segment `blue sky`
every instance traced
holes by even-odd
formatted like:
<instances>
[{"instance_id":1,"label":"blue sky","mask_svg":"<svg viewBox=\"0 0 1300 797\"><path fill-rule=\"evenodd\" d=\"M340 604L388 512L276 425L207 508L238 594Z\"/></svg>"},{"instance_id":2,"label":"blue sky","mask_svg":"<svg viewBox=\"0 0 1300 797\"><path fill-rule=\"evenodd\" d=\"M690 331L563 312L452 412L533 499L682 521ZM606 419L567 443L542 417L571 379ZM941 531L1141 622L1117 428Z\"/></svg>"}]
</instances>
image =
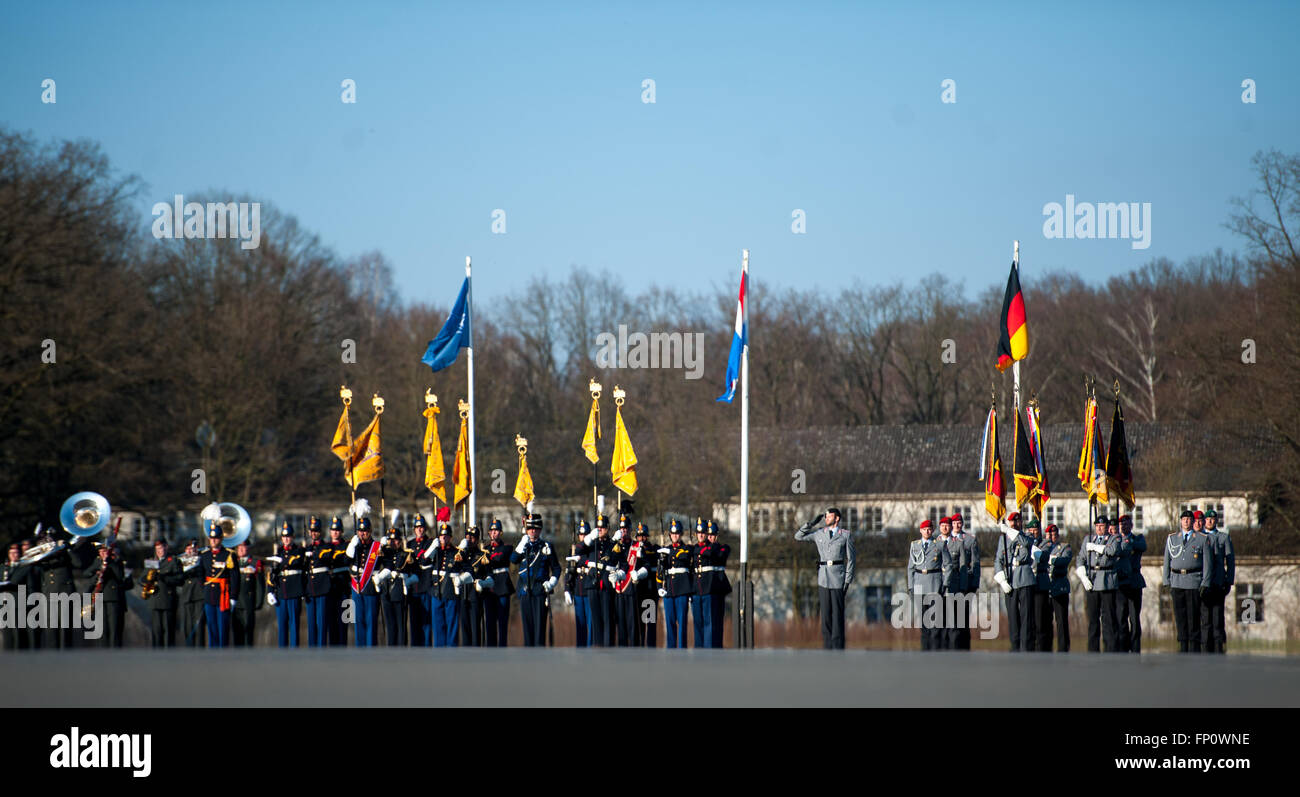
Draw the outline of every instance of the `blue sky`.
<instances>
[{"instance_id":1,"label":"blue sky","mask_svg":"<svg viewBox=\"0 0 1300 797\"><path fill-rule=\"evenodd\" d=\"M657 283L691 291L734 288L741 249L748 246L756 295L765 283L829 289L853 280L909 283L933 271L964 282L969 295L1004 280L1012 238L1021 238L1024 277L1064 267L1098 281L1159 256L1181 258L1242 244L1224 228L1229 198L1254 188L1249 158L1260 148L1300 152L1299 3L961 3L947 4L787 3L578 4L292 3L151 4L46 2L7 6L0 14L0 122L43 138L86 137L100 141L116 167L143 177L142 230L153 202L181 193L247 194L291 213L344 256L378 248L392 260L400 293L410 300L451 303L466 254L474 256L479 301L510 293L533 274L565 275L573 265L616 272L632 291ZM1082 202L1151 202L1151 247L1135 251L1126 240L1046 240L1042 206L1070 194ZM57 104L41 104L41 80L57 80ZM357 103L339 101L344 78L357 81ZM1243 105L1241 81L1256 80L1258 101ZM506 210L506 235L491 233L492 211ZM807 212L807 233L790 232L795 208ZM940 102L944 79L956 81L956 104ZM641 102L645 78L655 80L655 104Z\"/></svg>"}]
</instances>

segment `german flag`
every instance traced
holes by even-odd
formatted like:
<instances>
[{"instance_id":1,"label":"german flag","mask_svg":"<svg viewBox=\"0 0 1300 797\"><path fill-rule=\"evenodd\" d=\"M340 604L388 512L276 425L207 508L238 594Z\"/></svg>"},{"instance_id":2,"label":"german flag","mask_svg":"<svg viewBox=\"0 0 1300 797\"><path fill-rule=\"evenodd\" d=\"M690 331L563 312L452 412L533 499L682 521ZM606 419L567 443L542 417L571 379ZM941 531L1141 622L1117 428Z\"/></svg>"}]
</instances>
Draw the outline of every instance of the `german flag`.
<instances>
[{"instance_id":1,"label":"german flag","mask_svg":"<svg viewBox=\"0 0 1300 797\"><path fill-rule=\"evenodd\" d=\"M1015 444L1013 461L1016 501L1017 507L1028 504L1039 507L1038 499L1041 493L1041 479L1024 426L1020 421L1017 412L1015 426Z\"/></svg>"},{"instance_id":2,"label":"german flag","mask_svg":"<svg viewBox=\"0 0 1300 797\"><path fill-rule=\"evenodd\" d=\"M995 521L1001 523L1006 514L1005 497L1005 485L1003 481L999 447L998 443L996 411L991 406L985 428L980 477L984 482L986 510Z\"/></svg>"},{"instance_id":3,"label":"german flag","mask_svg":"<svg viewBox=\"0 0 1300 797\"><path fill-rule=\"evenodd\" d=\"M1109 447L1106 456L1106 484L1110 494L1118 497L1130 510L1134 506L1135 500L1133 477L1127 451L1126 437L1122 412L1117 394L1112 423Z\"/></svg>"},{"instance_id":4,"label":"german flag","mask_svg":"<svg viewBox=\"0 0 1300 797\"><path fill-rule=\"evenodd\" d=\"M1007 284L1002 308L996 367L1002 373L1015 362L1026 358L1028 350L1028 342L1026 316L1017 265L1013 261Z\"/></svg>"}]
</instances>

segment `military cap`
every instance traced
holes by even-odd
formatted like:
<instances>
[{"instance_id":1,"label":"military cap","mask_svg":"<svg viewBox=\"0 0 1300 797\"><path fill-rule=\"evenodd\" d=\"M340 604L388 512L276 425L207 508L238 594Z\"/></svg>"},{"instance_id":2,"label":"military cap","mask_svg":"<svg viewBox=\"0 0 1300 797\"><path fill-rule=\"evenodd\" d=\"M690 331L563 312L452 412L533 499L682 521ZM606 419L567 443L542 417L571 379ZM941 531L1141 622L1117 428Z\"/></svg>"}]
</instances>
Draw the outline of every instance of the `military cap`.
<instances>
[{"instance_id":1,"label":"military cap","mask_svg":"<svg viewBox=\"0 0 1300 797\"><path fill-rule=\"evenodd\" d=\"M1045 530L1045 533L1058 532L1059 534L1059 527L1055 524L1048 524Z\"/></svg>"},{"instance_id":2,"label":"military cap","mask_svg":"<svg viewBox=\"0 0 1300 797\"><path fill-rule=\"evenodd\" d=\"M595 524L597 528L606 528L607 530L609 524L607 515L601 514L597 514Z\"/></svg>"},{"instance_id":3,"label":"military cap","mask_svg":"<svg viewBox=\"0 0 1300 797\"><path fill-rule=\"evenodd\" d=\"M1193 519L1204 519L1205 515L1202 511L1198 510L1193 515Z\"/></svg>"},{"instance_id":4,"label":"military cap","mask_svg":"<svg viewBox=\"0 0 1300 797\"><path fill-rule=\"evenodd\" d=\"M288 521L284 521L282 525L281 536L293 536L293 529L291 525Z\"/></svg>"},{"instance_id":5,"label":"military cap","mask_svg":"<svg viewBox=\"0 0 1300 797\"><path fill-rule=\"evenodd\" d=\"M419 528L423 527L427 528L426 523L421 513L416 513L413 523L413 528Z\"/></svg>"},{"instance_id":6,"label":"military cap","mask_svg":"<svg viewBox=\"0 0 1300 797\"><path fill-rule=\"evenodd\" d=\"M705 531L704 523L702 518L697 516L696 531L697 533L701 533Z\"/></svg>"},{"instance_id":7,"label":"military cap","mask_svg":"<svg viewBox=\"0 0 1300 797\"><path fill-rule=\"evenodd\" d=\"M947 516L943 516L938 521L940 525L951 524L951 517Z\"/></svg>"},{"instance_id":8,"label":"military cap","mask_svg":"<svg viewBox=\"0 0 1300 797\"><path fill-rule=\"evenodd\" d=\"M621 529L626 529L630 528L630 523L628 518L626 514L620 514L618 528Z\"/></svg>"},{"instance_id":9,"label":"military cap","mask_svg":"<svg viewBox=\"0 0 1300 797\"><path fill-rule=\"evenodd\" d=\"M313 514L309 519L308 527L308 531L321 531L321 524L319 518Z\"/></svg>"},{"instance_id":10,"label":"military cap","mask_svg":"<svg viewBox=\"0 0 1300 797\"><path fill-rule=\"evenodd\" d=\"M400 539L400 534L395 528L391 529L387 532L387 538L391 540L396 539Z\"/></svg>"},{"instance_id":11,"label":"military cap","mask_svg":"<svg viewBox=\"0 0 1300 797\"><path fill-rule=\"evenodd\" d=\"M1099 514L1093 521L1094 525L1108 525L1108 520L1106 514Z\"/></svg>"},{"instance_id":12,"label":"military cap","mask_svg":"<svg viewBox=\"0 0 1300 797\"><path fill-rule=\"evenodd\" d=\"M1009 523L1020 518L1020 512L1012 512L1007 515L1006 519L1008 523Z\"/></svg>"},{"instance_id":13,"label":"military cap","mask_svg":"<svg viewBox=\"0 0 1300 797\"><path fill-rule=\"evenodd\" d=\"M535 529L540 531L543 527L543 519L541 514L537 513L528 513L524 519L524 526L525 530L531 529Z\"/></svg>"},{"instance_id":14,"label":"military cap","mask_svg":"<svg viewBox=\"0 0 1300 797\"><path fill-rule=\"evenodd\" d=\"M335 515L332 518L330 528L331 531L337 530L339 531L343 531L343 525L341 520L339 516Z\"/></svg>"},{"instance_id":15,"label":"military cap","mask_svg":"<svg viewBox=\"0 0 1300 797\"><path fill-rule=\"evenodd\" d=\"M501 520L495 518L490 522L489 530L503 531Z\"/></svg>"},{"instance_id":16,"label":"military cap","mask_svg":"<svg viewBox=\"0 0 1300 797\"><path fill-rule=\"evenodd\" d=\"M717 525L713 520L706 521L706 534L711 535L718 535L720 532Z\"/></svg>"},{"instance_id":17,"label":"military cap","mask_svg":"<svg viewBox=\"0 0 1300 797\"><path fill-rule=\"evenodd\" d=\"M649 535L649 530L644 522L638 522L636 528L634 536Z\"/></svg>"},{"instance_id":18,"label":"military cap","mask_svg":"<svg viewBox=\"0 0 1300 797\"><path fill-rule=\"evenodd\" d=\"M367 517L361 517L357 523L357 530L369 532L371 531L371 520Z\"/></svg>"},{"instance_id":19,"label":"military cap","mask_svg":"<svg viewBox=\"0 0 1300 797\"><path fill-rule=\"evenodd\" d=\"M584 535L590 531L589 525L585 517L578 520L578 529L580 534Z\"/></svg>"},{"instance_id":20,"label":"military cap","mask_svg":"<svg viewBox=\"0 0 1300 797\"><path fill-rule=\"evenodd\" d=\"M452 535L451 523L444 521L438 524L439 528L439 535Z\"/></svg>"},{"instance_id":21,"label":"military cap","mask_svg":"<svg viewBox=\"0 0 1300 797\"><path fill-rule=\"evenodd\" d=\"M1193 519L1195 515L1189 510L1183 510L1179 517L1180 519L1184 518Z\"/></svg>"},{"instance_id":22,"label":"military cap","mask_svg":"<svg viewBox=\"0 0 1300 797\"><path fill-rule=\"evenodd\" d=\"M674 519L670 521L669 533L682 533L682 530L678 520Z\"/></svg>"},{"instance_id":23,"label":"military cap","mask_svg":"<svg viewBox=\"0 0 1300 797\"><path fill-rule=\"evenodd\" d=\"M467 527L464 533L466 537L472 536L476 538L479 536L479 530L477 526L472 525Z\"/></svg>"},{"instance_id":24,"label":"military cap","mask_svg":"<svg viewBox=\"0 0 1300 797\"><path fill-rule=\"evenodd\" d=\"M1025 527L1031 529L1036 529L1041 527L1040 521L1036 518L1029 520Z\"/></svg>"},{"instance_id":25,"label":"military cap","mask_svg":"<svg viewBox=\"0 0 1300 797\"><path fill-rule=\"evenodd\" d=\"M826 513L834 513L838 517L842 517L842 514L839 508L833 506L827 508Z\"/></svg>"},{"instance_id":26,"label":"military cap","mask_svg":"<svg viewBox=\"0 0 1300 797\"><path fill-rule=\"evenodd\" d=\"M920 529L933 528L933 523L929 519L925 519L920 522L919 527Z\"/></svg>"},{"instance_id":27,"label":"military cap","mask_svg":"<svg viewBox=\"0 0 1300 797\"><path fill-rule=\"evenodd\" d=\"M1215 509L1212 508L1205 512L1204 518L1213 518L1217 519L1218 515Z\"/></svg>"},{"instance_id":28,"label":"military cap","mask_svg":"<svg viewBox=\"0 0 1300 797\"><path fill-rule=\"evenodd\" d=\"M209 521L209 525L207 535L210 538L224 536L215 519Z\"/></svg>"}]
</instances>

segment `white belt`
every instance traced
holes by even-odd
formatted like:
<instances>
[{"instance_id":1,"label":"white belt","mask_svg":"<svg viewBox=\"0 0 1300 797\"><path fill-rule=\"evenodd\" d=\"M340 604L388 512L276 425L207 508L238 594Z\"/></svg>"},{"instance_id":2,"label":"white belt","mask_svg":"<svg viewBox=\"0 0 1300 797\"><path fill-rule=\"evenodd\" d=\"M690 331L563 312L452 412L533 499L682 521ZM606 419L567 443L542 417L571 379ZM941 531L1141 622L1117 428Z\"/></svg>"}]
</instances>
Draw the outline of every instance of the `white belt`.
<instances>
[{"instance_id":1,"label":"white belt","mask_svg":"<svg viewBox=\"0 0 1300 797\"><path fill-rule=\"evenodd\" d=\"M500 568L496 568L491 571L492 574L498 574L505 573L509 571L509 567L504 567Z\"/></svg>"},{"instance_id":2,"label":"white belt","mask_svg":"<svg viewBox=\"0 0 1300 797\"><path fill-rule=\"evenodd\" d=\"M293 576L301 574L303 572L299 569L293 569L289 570L285 570L281 572L281 576Z\"/></svg>"},{"instance_id":3,"label":"white belt","mask_svg":"<svg viewBox=\"0 0 1300 797\"><path fill-rule=\"evenodd\" d=\"M311 573L314 574L324 573L328 572L329 568L325 567L315 567L311 569Z\"/></svg>"},{"instance_id":4,"label":"white belt","mask_svg":"<svg viewBox=\"0 0 1300 797\"><path fill-rule=\"evenodd\" d=\"M448 575L453 575L452 571L437 570L433 570L431 574L441 577Z\"/></svg>"},{"instance_id":5,"label":"white belt","mask_svg":"<svg viewBox=\"0 0 1300 797\"><path fill-rule=\"evenodd\" d=\"M420 566L422 570L431 570L433 566L431 564L429 565L422 565Z\"/></svg>"},{"instance_id":6,"label":"white belt","mask_svg":"<svg viewBox=\"0 0 1300 797\"><path fill-rule=\"evenodd\" d=\"M697 569L700 572L721 571L725 571L725 566L703 566Z\"/></svg>"},{"instance_id":7,"label":"white belt","mask_svg":"<svg viewBox=\"0 0 1300 797\"><path fill-rule=\"evenodd\" d=\"M675 567L667 570L667 575L675 575L686 574L690 572L689 568Z\"/></svg>"},{"instance_id":8,"label":"white belt","mask_svg":"<svg viewBox=\"0 0 1300 797\"><path fill-rule=\"evenodd\" d=\"M595 562L589 561L586 563L588 569L607 570L611 572L614 572L616 568L612 566L604 565Z\"/></svg>"}]
</instances>

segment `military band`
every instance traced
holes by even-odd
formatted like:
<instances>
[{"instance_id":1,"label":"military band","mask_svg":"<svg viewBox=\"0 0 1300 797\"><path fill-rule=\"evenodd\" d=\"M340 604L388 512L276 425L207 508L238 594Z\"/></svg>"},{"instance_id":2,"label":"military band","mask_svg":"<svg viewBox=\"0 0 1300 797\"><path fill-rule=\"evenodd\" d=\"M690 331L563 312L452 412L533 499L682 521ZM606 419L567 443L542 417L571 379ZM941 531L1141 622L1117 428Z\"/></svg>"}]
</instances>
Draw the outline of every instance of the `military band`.
<instances>
[{"instance_id":1,"label":"military band","mask_svg":"<svg viewBox=\"0 0 1300 797\"><path fill-rule=\"evenodd\" d=\"M239 590L235 597L236 604L232 610L232 638L234 647L254 647L256 643L256 612L261 609L268 594L265 579L263 560L250 556L248 544L246 540L236 547L237 563L241 574Z\"/></svg>"},{"instance_id":2,"label":"military band","mask_svg":"<svg viewBox=\"0 0 1300 797\"><path fill-rule=\"evenodd\" d=\"M103 602L103 614L105 625L101 638L101 644L106 647L122 648L126 611L127 593L134 585L131 574L122 561L115 542L99 546L97 560L84 571L83 576L95 579L98 592L94 600Z\"/></svg>"},{"instance_id":3,"label":"military band","mask_svg":"<svg viewBox=\"0 0 1300 797\"><path fill-rule=\"evenodd\" d=\"M199 557L199 570L203 579L204 612L208 631L208 647L228 647L230 642L231 609L238 604L234 595L238 592L241 575L233 552L223 546L223 533L214 520L208 529L209 547Z\"/></svg>"}]
</instances>

